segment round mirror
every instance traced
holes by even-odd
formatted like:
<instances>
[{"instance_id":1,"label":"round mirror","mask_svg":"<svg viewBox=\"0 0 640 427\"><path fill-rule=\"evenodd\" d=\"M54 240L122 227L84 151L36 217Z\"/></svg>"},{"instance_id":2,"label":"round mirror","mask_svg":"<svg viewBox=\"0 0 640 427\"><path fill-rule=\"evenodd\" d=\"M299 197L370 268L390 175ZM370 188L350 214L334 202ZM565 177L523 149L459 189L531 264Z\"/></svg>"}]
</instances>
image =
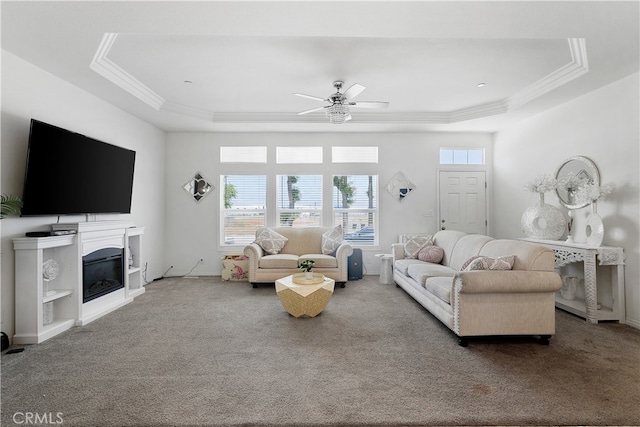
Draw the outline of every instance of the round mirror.
<instances>
[{"instance_id":1,"label":"round mirror","mask_svg":"<svg viewBox=\"0 0 640 427\"><path fill-rule=\"evenodd\" d=\"M569 209L578 209L588 205L588 202L580 201L576 197L578 188L584 184L600 185L600 175L597 167L593 161L583 156L576 156L568 159L561 164L556 173L556 178L558 182L558 187L556 191L560 204Z\"/></svg>"}]
</instances>

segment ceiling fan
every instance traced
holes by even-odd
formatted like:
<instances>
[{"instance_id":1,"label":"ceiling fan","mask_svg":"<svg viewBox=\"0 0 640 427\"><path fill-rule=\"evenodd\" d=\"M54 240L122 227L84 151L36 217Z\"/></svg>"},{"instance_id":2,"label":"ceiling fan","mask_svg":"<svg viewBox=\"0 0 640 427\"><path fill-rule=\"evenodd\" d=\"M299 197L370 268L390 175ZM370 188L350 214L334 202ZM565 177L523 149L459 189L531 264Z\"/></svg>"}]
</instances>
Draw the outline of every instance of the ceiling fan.
<instances>
[{"instance_id":1,"label":"ceiling fan","mask_svg":"<svg viewBox=\"0 0 640 427\"><path fill-rule=\"evenodd\" d=\"M343 93L340 92L344 83L343 81L334 81L333 85L337 92L333 94L326 99L314 96L298 93L294 93L294 95L324 102L328 102L331 104L307 110L297 113L299 115L303 115L314 112L324 110L331 123L336 124L341 124L351 119L350 107L373 108L387 108L390 102L370 101L365 101L355 102L351 100L367 88L366 87L356 83L351 86Z\"/></svg>"}]
</instances>

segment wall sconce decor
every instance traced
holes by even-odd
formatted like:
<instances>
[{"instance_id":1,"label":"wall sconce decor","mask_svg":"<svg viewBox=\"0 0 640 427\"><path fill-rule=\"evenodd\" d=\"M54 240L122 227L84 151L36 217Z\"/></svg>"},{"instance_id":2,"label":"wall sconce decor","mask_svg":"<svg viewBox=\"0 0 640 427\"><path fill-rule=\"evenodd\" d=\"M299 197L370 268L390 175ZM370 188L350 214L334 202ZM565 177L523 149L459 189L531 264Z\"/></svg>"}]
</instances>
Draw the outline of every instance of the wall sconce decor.
<instances>
[{"instance_id":1,"label":"wall sconce decor","mask_svg":"<svg viewBox=\"0 0 640 427\"><path fill-rule=\"evenodd\" d=\"M397 172L392 178L385 187L388 192L395 198L400 202L404 200L416 187L402 172Z\"/></svg>"},{"instance_id":2,"label":"wall sconce decor","mask_svg":"<svg viewBox=\"0 0 640 427\"><path fill-rule=\"evenodd\" d=\"M192 178L183 185L183 189L197 202L198 202L213 190L214 188L201 173L197 172Z\"/></svg>"}]
</instances>

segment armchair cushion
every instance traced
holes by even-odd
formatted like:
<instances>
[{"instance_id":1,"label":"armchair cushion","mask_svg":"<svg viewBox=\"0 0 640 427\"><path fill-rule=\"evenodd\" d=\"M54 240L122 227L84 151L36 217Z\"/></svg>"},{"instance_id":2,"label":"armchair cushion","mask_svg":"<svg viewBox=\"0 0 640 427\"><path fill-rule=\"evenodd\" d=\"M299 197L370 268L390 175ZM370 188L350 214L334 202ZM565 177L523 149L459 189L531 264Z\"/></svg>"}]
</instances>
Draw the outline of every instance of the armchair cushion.
<instances>
[{"instance_id":1,"label":"armchair cushion","mask_svg":"<svg viewBox=\"0 0 640 427\"><path fill-rule=\"evenodd\" d=\"M286 254L278 254L274 255L270 255L264 256L259 259L258 266L259 268L263 268L272 269L277 268L294 269L298 268L298 257L294 255Z\"/></svg>"},{"instance_id":2,"label":"armchair cushion","mask_svg":"<svg viewBox=\"0 0 640 427\"><path fill-rule=\"evenodd\" d=\"M263 227L258 231L255 242L266 252L271 255L275 255L279 253L285 245L287 243L288 239L275 231L267 227Z\"/></svg>"},{"instance_id":3,"label":"armchair cushion","mask_svg":"<svg viewBox=\"0 0 640 427\"><path fill-rule=\"evenodd\" d=\"M311 259L315 261L314 268L338 268L338 263L336 257L334 256L322 254L307 254L299 256L299 263L307 259Z\"/></svg>"},{"instance_id":4,"label":"armchair cushion","mask_svg":"<svg viewBox=\"0 0 640 427\"><path fill-rule=\"evenodd\" d=\"M338 225L332 229L323 233L322 236L322 253L326 255L334 254L338 247L343 243L344 237L342 225Z\"/></svg>"}]
</instances>

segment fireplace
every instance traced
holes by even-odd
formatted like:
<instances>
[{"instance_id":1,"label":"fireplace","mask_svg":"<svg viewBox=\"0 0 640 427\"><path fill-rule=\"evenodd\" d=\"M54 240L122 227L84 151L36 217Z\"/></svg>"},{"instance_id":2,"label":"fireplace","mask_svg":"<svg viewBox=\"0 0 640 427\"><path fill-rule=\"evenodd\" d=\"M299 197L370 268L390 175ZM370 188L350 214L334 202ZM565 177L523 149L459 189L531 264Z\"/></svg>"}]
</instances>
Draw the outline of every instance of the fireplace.
<instances>
[{"instance_id":1,"label":"fireplace","mask_svg":"<svg viewBox=\"0 0 640 427\"><path fill-rule=\"evenodd\" d=\"M124 253L124 249L120 248L104 248L91 253L83 257L83 303L87 302L108 294L124 287L123 265Z\"/></svg>"}]
</instances>

